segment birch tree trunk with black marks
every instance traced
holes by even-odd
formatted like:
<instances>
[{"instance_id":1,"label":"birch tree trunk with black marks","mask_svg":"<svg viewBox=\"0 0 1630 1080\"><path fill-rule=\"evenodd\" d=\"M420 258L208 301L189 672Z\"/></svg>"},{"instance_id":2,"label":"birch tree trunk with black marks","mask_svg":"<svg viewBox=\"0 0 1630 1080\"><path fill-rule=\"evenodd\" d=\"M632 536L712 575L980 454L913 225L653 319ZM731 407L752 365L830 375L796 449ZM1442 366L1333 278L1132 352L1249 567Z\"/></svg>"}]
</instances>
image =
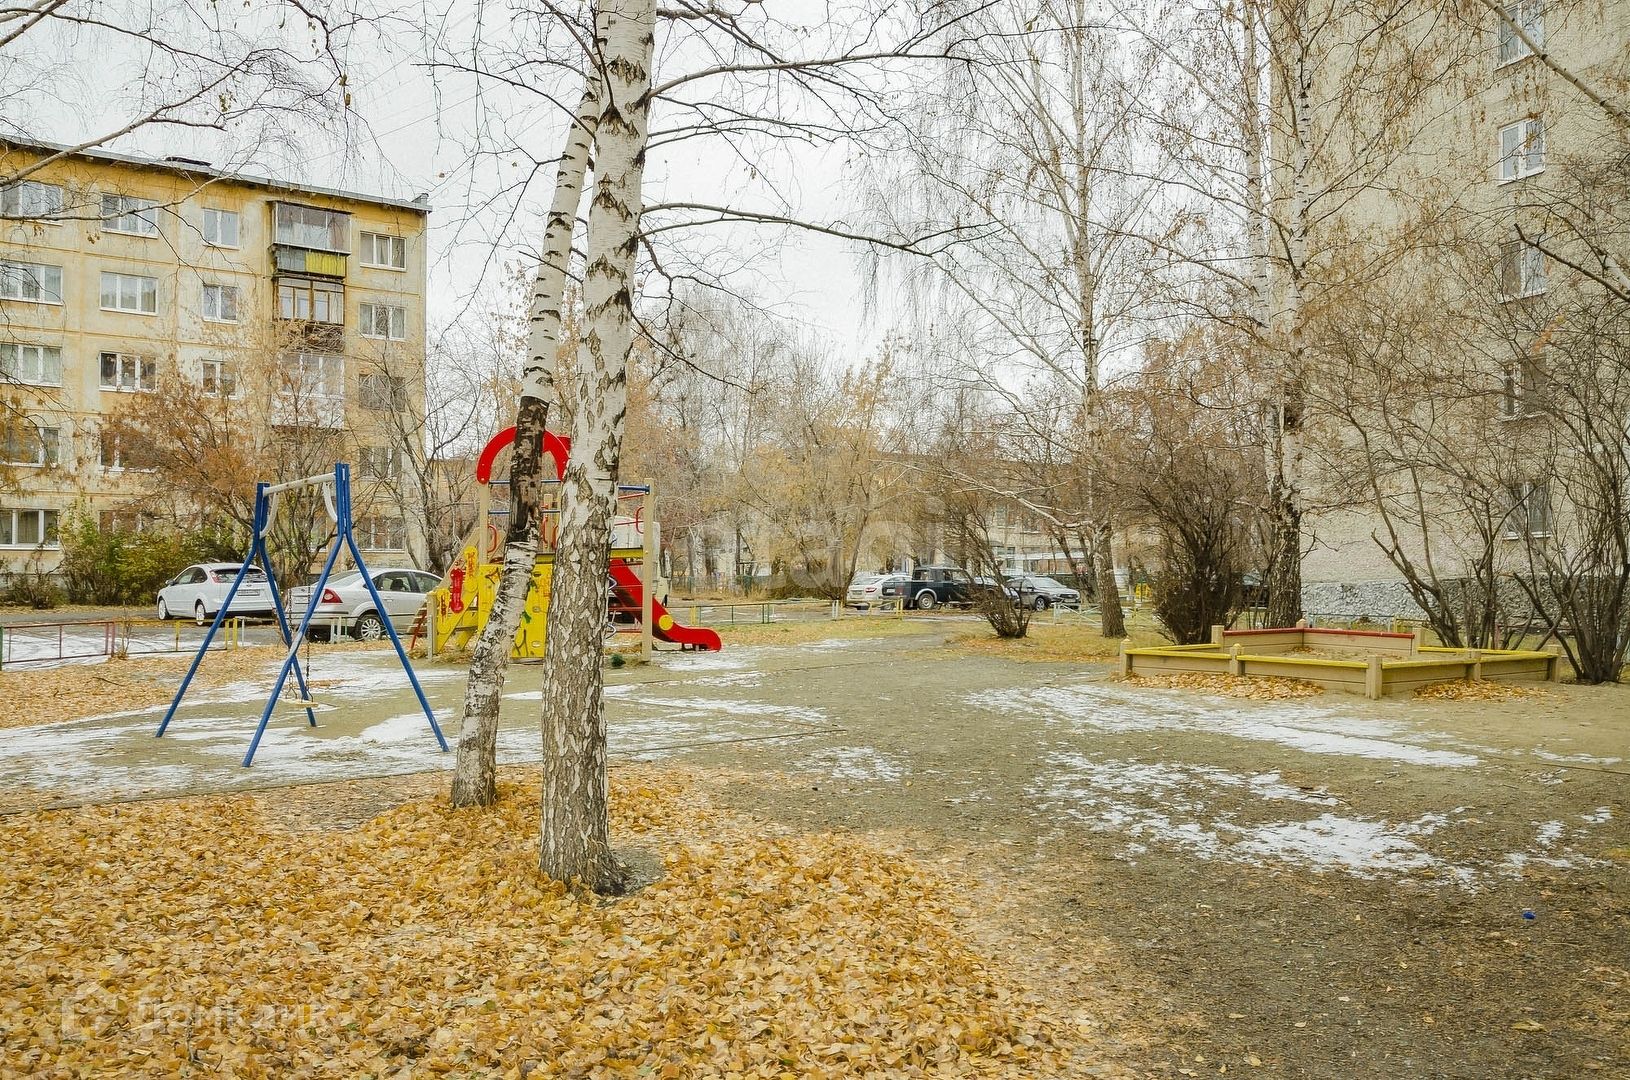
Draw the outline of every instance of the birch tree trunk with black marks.
<instances>
[{"instance_id":1,"label":"birch tree trunk with black marks","mask_svg":"<svg viewBox=\"0 0 1630 1080\"><path fill-rule=\"evenodd\" d=\"M585 330L572 386L560 388L572 396L573 448L562 485L559 536L550 600L542 701L543 762L540 867L544 874L607 894L624 890L628 873L610 849L606 741L602 694L602 634L607 608L607 571L627 399L627 361L633 338L634 275L648 119L655 13L653 0L606 0L596 14L594 60L601 65L603 100L596 132L596 175L589 213L587 266L584 280Z\"/></svg>"},{"instance_id":2,"label":"birch tree trunk with black marks","mask_svg":"<svg viewBox=\"0 0 1630 1080\"><path fill-rule=\"evenodd\" d=\"M580 105L567 134L543 238L541 256L530 309L529 355L523 373L510 475L510 511L501 570L492 608L473 649L458 740L451 798L453 806L490 805L496 798L496 749L498 717L507 666L532 579L540 531L540 507L545 482L542 443L551 401L559 399L554 374L572 240L598 119L600 78L591 66Z\"/></svg>"}]
</instances>

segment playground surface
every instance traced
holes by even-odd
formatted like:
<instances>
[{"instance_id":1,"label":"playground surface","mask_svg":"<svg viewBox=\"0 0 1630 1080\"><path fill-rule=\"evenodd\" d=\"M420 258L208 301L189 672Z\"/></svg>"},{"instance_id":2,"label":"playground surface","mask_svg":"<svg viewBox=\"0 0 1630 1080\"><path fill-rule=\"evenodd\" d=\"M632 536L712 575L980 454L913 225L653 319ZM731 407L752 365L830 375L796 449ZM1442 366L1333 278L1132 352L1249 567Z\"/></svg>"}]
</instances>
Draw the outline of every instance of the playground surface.
<instances>
[{"instance_id":1,"label":"playground surface","mask_svg":"<svg viewBox=\"0 0 1630 1080\"><path fill-rule=\"evenodd\" d=\"M1267 702L1125 685L1102 663L1017 662L998 649L947 645L977 624L947 617L797 644L732 644L715 654L660 654L655 664L607 671L608 722L615 769L682 768L732 812L798 835L837 832L889 841L967 884L959 919L971 937L1033 972L1051 997L1088 1003L1113 1061L1138 1075L1170 1076L1262 1071L1289 1076L1571 1077L1630 1073L1630 691L1564 686L1507 702L1368 701L1338 694ZM253 680L211 686L181 710L164 740L151 738L162 707L0 732L0 780L12 806L178 795L447 768L389 653L359 651L314 661L319 728L309 730L300 711L280 710L251 770L236 766L258 714ZM518 666L507 685L499 755L512 765L535 757L539 669ZM463 669L421 664L419 673L440 716L455 711Z\"/></svg>"}]
</instances>

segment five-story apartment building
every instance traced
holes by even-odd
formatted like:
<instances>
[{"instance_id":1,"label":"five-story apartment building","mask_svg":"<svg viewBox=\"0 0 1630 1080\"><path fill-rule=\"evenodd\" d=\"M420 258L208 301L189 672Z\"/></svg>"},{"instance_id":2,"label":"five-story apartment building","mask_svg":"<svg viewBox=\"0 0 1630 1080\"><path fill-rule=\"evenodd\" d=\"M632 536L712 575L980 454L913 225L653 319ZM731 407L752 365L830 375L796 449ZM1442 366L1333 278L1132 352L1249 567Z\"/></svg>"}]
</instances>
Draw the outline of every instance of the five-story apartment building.
<instances>
[{"instance_id":1,"label":"five-story apartment building","mask_svg":"<svg viewBox=\"0 0 1630 1080\"><path fill-rule=\"evenodd\" d=\"M89 514L105 527L138 528L160 517L186 528L192 487L168 483L159 458L206 478L211 468L256 470L267 480L326 470L336 460L352 461L358 480L358 536L372 550L405 553L418 531L399 499L401 467L423 414L427 200L403 201L220 172L200 162L0 143L0 176L21 177L0 189L0 574L55 568L68 514ZM193 431L193 418L219 409L231 445ZM152 428L166 394L175 406L173 438ZM139 414L146 419L141 441L120 418Z\"/></svg>"}]
</instances>

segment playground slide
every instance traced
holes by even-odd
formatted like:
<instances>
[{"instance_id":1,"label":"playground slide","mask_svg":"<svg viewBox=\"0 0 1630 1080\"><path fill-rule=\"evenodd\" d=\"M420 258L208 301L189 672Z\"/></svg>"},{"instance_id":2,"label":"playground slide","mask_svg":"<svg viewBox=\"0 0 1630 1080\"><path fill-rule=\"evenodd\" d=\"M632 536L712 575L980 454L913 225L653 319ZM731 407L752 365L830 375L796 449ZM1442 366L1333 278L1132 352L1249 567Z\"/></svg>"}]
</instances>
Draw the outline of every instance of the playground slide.
<instances>
[{"instance_id":1,"label":"playground slide","mask_svg":"<svg viewBox=\"0 0 1630 1080\"><path fill-rule=\"evenodd\" d=\"M719 651L722 646L720 637L714 630L703 627L689 627L677 623L667 611L662 603L652 598L653 634L657 639L709 651ZM610 573L619 585L628 591L635 604L640 603L642 583L638 572L623 559L613 559L609 567Z\"/></svg>"}]
</instances>

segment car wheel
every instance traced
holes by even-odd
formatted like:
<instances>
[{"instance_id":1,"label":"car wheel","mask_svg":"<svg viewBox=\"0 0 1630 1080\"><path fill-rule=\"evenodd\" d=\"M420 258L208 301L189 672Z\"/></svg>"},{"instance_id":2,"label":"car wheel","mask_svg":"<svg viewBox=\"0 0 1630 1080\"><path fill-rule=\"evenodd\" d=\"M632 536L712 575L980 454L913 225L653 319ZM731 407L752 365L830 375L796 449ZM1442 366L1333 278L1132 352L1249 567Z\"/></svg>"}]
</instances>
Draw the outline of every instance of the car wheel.
<instances>
[{"instance_id":1,"label":"car wheel","mask_svg":"<svg viewBox=\"0 0 1630 1080\"><path fill-rule=\"evenodd\" d=\"M1047 610L1050 606L1050 602L1047 597L1038 595L1033 602L1033 606L1034 610L1039 611Z\"/></svg>"},{"instance_id":2,"label":"car wheel","mask_svg":"<svg viewBox=\"0 0 1630 1080\"><path fill-rule=\"evenodd\" d=\"M209 626L211 619L207 612L203 600L196 601L194 612L195 624L200 627Z\"/></svg>"},{"instance_id":3,"label":"car wheel","mask_svg":"<svg viewBox=\"0 0 1630 1080\"><path fill-rule=\"evenodd\" d=\"M370 641L382 639L385 635L384 622L376 612L367 612L357 618L353 632L357 639Z\"/></svg>"},{"instance_id":4,"label":"car wheel","mask_svg":"<svg viewBox=\"0 0 1630 1080\"><path fill-rule=\"evenodd\" d=\"M160 597L157 603L157 616L160 621L171 619L171 615L164 599Z\"/></svg>"},{"instance_id":5,"label":"car wheel","mask_svg":"<svg viewBox=\"0 0 1630 1080\"><path fill-rule=\"evenodd\" d=\"M937 598L931 590L924 590L917 595L915 602L915 607L919 610L927 611L932 609L936 606Z\"/></svg>"}]
</instances>

